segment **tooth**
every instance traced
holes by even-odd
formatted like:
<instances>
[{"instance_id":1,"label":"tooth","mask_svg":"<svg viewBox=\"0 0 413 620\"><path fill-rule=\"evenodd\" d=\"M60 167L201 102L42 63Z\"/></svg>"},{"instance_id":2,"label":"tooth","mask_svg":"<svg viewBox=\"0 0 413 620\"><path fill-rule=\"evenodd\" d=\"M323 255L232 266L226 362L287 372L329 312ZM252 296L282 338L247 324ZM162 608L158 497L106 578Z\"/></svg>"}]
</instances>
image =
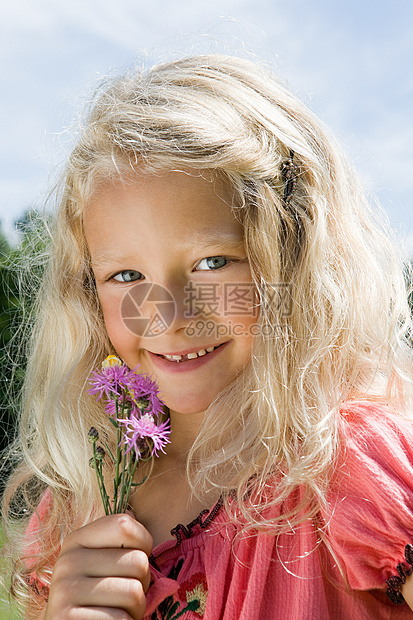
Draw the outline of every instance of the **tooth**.
<instances>
[{"instance_id":1,"label":"tooth","mask_svg":"<svg viewBox=\"0 0 413 620\"><path fill-rule=\"evenodd\" d=\"M213 351L215 347L212 346L212 347L207 348L206 351L207 352L211 352Z\"/></svg>"},{"instance_id":2,"label":"tooth","mask_svg":"<svg viewBox=\"0 0 413 620\"><path fill-rule=\"evenodd\" d=\"M169 360L172 360L173 358L173 356L169 355L165 355L162 357L164 357Z\"/></svg>"},{"instance_id":3,"label":"tooth","mask_svg":"<svg viewBox=\"0 0 413 620\"><path fill-rule=\"evenodd\" d=\"M198 351L197 355L200 356L202 356L206 354L206 350L205 349L201 349L203 350Z\"/></svg>"},{"instance_id":4,"label":"tooth","mask_svg":"<svg viewBox=\"0 0 413 620\"><path fill-rule=\"evenodd\" d=\"M187 358L189 359L193 359L197 357L198 356L196 352L192 352L192 353L187 354Z\"/></svg>"},{"instance_id":5,"label":"tooth","mask_svg":"<svg viewBox=\"0 0 413 620\"><path fill-rule=\"evenodd\" d=\"M171 356L173 360L180 361L182 357L181 355L173 355L175 356Z\"/></svg>"}]
</instances>

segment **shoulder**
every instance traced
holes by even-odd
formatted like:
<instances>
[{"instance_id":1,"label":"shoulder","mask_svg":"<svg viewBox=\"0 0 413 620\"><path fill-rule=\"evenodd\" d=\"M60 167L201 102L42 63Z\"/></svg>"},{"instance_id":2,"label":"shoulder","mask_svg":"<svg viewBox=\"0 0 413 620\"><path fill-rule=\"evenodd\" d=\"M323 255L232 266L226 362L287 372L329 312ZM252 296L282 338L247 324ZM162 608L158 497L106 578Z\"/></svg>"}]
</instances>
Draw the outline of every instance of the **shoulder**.
<instances>
[{"instance_id":1,"label":"shoulder","mask_svg":"<svg viewBox=\"0 0 413 620\"><path fill-rule=\"evenodd\" d=\"M52 508L52 494L50 488L47 488L43 495L37 508L33 513L30 518L26 531L26 537L30 538L36 535L41 528L42 523L49 514Z\"/></svg>"},{"instance_id":2,"label":"shoulder","mask_svg":"<svg viewBox=\"0 0 413 620\"><path fill-rule=\"evenodd\" d=\"M35 559L39 554L41 550L41 533L44 522L48 517L52 509L52 494L50 488L47 488L40 500L39 504L30 517L24 536L24 553L26 560L26 564L27 568L31 568L36 563Z\"/></svg>"},{"instance_id":3,"label":"shoulder","mask_svg":"<svg viewBox=\"0 0 413 620\"><path fill-rule=\"evenodd\" d=\"M392 480L395 484L402 480L413 485L413 419L401 415L386 405L375 402L363 401L345 403L341 409L340 448L337 467L337 473L352 478L362 473L365 484L374 483L374 491L377 492L377 481L382 478L388 481Z\"/></svg>"},{"instance_id":4,"label":"shoulder","mask_svg":"<svg viewBox=\"0 0 413 620\"><path fill-rule=\"evenodd\" d=\"M372 436L380 436L385 440L400 440L403 442L404 437L409 441L413 440L413 411L406 413L397 410L387 404L377 401L361 400L359 401L347 401L341 406L340 410L342 425L342 431L350 438L356 440L363 437L367 440ZM385 430L389 432L383 435Z\"/></svg>"},{"instance_id":5,"label":"shoulder","mask_svg":"<svg viewBox=\"0 0 413 620\"><path fill-rule=\"evenodd\" d=\"M24 545L23 555L25 570L25 580L30 588L36 596L46 600L50 589L47 580L43 580L40 576L42 572L44 542L42 538L44 522L47 520L51 513L53 501L51 489L47 488L42 497L36 509L31 516L24 534Z\"/></svg>"},{"instance_id":6,"label":"shoulder","mask_svg":"<svg viewBox=\"0 0 413 620\"><path fill-rule=\"evenodd\" d=\"M386 589L386 581L398 573L398 566L405 562L405 546L413 543L413 421L398 414L385 405L367 401L346 403L341 410L341 445L335 470L331 479L325 515L326 534L333 552L339 563L344 569L351 588L358 589Z\"/></svg>"}]
</instances>

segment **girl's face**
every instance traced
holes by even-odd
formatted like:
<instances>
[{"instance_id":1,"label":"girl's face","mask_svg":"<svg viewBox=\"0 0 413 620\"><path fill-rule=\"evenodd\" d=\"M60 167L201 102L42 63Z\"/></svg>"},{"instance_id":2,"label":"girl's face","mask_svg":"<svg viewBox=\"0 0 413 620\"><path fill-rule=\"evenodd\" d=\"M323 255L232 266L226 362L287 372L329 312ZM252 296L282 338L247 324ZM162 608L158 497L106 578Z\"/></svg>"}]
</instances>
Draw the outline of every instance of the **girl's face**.
<instances>
[{"instance_id":1,"label":"girl's face","mask_svg":"<svg viewBox=\"0 0 413 620\"><path fill-rule=\"evenodd\" d=\"M249 265L244 248L242 226L235 218L229 205L231 197L222 185L216 194L217 182L206 173L172 171L156 175L136 174L132 180L100 183L85 211L84 225L99 297L109 337L118 355L133 369L139 364L139 371L151 374L159 385L162 399L171 410L183 413L196 413L204 411L218 394L250 360L257 310Z\"/></svg>"}]
</instances>

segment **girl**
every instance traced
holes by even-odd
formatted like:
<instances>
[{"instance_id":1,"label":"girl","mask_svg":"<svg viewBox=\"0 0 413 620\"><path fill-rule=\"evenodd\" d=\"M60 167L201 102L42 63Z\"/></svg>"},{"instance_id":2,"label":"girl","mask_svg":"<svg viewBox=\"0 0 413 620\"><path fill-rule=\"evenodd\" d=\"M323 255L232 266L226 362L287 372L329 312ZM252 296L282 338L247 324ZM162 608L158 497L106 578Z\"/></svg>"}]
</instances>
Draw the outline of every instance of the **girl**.
<instances>
[{"instance_id":1,"label":"girl","mask_svg":"<svg viewBox=\"0 0 413 620\"><path fill-rule=\"evenodd\" d=\"M8 544L14 555L12 593L26 605L26 618L88 619L322 620L413 617L413 458L411 326L402 268L387 229L367 204L341 151L318 120L263 68L237 58L206 56L185 59L119 78L97 96L67 168L61 202L51 240L51 255L40 298L26 381L21 437L23 459L8 485L3 515L11 515L25 498L30 510L29 524L19 519L20 541ZM92 424L114 444L113 430L101 406L86 394L89 372L110 353L157 380L171 424L171 444L153 465L146 482L134 491L127 514L104 516L93 470L89 468L88 430ZM127 310L132 299L136 317Z\"/></svg>"}]
</instances>

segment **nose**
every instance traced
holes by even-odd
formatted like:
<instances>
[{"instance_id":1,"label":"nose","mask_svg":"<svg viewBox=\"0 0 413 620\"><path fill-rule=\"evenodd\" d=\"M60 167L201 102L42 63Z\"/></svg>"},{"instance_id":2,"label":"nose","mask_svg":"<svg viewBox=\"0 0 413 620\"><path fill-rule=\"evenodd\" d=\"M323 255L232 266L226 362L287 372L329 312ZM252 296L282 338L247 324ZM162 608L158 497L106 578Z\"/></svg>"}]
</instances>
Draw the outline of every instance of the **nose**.
<instances>
[{"instance_id":1,"label":"nose","mask_svg":"<svg viewBox=\"0 0 413 620\"><path fill-rule=\"evenodd\" d=\"M180 281L176 282L169 282L169 289L174 301L174 319L171 328L175 332L186 328L191 321L197 316L196 309L194 306L194 299L193 286L189 280Z\"/></svg>"}]
</instances>

